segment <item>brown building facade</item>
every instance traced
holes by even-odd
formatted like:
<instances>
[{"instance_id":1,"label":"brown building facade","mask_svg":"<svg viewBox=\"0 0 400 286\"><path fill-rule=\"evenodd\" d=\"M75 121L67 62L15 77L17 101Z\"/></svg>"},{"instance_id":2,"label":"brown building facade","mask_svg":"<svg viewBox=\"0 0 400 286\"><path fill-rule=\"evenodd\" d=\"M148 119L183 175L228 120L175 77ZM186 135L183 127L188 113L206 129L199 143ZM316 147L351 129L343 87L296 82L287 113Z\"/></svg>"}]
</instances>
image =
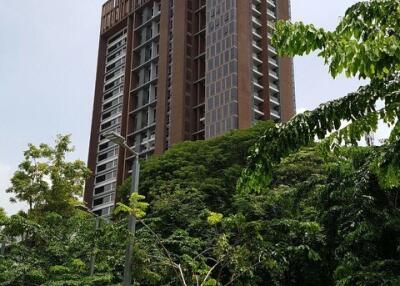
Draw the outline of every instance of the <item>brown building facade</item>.
<instances>
[{"instance_id":1,"label":"brown building facade","mask_svg":"<svg viewBox=\"0 0 400 286\"><path fill-rule=\"evenodd\" d=\"M295 114L295 105L292 59L277 57L275 49L270 44L273 22L277 19L288 19L290 15L290 0L110 0L103 4L97 73L88 164L94 175L87 182L84 198L89 208L101 216L110 214L116 201L115 190L129 174L133 157L107 140L104 135L113 131L121 134L144 158L153 154L160 154L174 144L187 140L201 140L215 137L233 129L249 127L258 120L287 121Z\"/></svg>"}]
</instances>

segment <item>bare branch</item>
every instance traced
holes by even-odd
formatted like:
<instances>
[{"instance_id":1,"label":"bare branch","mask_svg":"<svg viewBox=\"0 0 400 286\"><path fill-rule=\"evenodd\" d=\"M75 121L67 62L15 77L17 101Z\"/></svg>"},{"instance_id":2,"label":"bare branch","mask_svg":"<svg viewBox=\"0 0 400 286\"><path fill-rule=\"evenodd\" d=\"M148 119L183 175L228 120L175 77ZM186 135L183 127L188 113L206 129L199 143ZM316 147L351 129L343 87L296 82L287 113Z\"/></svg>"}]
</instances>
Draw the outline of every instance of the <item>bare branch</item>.
<instances>
[{"instance_id":1,"label":"bare branch","mask_svg":"<svg viewBox=\"0 0 400 286\"><path fill-rule=\"evenodd\" d=\"M150 231L151 235L152 233L156 239L156 240L158 243L162 248L171 264L172 267L177 276L181 278L180 279L182 283L182 285L187 286L182 270L180 265L175 263L172 258L169 252L165 246L164 245L161 239L143 220L138 221L141 222L146 229ZM179 269L179 272L176 270Z\"/></svg>"},{"instance_id":2,"label":"bare branch","mask_svg":"<svg viewBox=\"0 0 400 286\"><path fill-rule=\"evenodd\" d=\"M222 262L220 261L219 261L212 267L211 267L204 279L201 285L201 286L205 284L215 268Z\"/></svg>"},{"instance_id":3,"label":"bare branch","mask_svg":"<svg viewBox=\"0 0 400 286\"><path fill-rule=\"evenodd\" d=\"M184 276L182 269L180 264L178 264L178 268L180 273L183 284L183 285L187 286Z\"/></svg>"}]
</instances>

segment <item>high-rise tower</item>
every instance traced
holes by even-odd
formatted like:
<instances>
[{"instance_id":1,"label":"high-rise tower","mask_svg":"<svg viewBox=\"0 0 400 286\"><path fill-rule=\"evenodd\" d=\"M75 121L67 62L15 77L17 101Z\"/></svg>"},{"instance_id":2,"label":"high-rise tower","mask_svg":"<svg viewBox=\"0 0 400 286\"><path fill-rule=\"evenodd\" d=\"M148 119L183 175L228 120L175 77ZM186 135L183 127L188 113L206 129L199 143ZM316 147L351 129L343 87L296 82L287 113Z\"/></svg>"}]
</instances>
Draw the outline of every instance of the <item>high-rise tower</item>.
<instances>
[{"instance_id":1,"label":"high-rise tower","mask_svg":"<svg viewBox=\"0 0 400 286\"><path fill-rule=\"evenodd\" d=\"M108 215L115 205L115 189L129 174L132 162L132 157L105 138L105 134L114 131L120 134L144 157L154 154L161 154L173 144L187 140L200 140L214 137L233 129L250 127L257 120L287 121L295 114L295 103L292 60L288 58L278 58L275 49L270 43L274 20L290 18L290 0L110 0L103 4L98 62L88 164L93 173L87 184L84 198L88 206L101 215Z\"/></svg>"}]
</instances>

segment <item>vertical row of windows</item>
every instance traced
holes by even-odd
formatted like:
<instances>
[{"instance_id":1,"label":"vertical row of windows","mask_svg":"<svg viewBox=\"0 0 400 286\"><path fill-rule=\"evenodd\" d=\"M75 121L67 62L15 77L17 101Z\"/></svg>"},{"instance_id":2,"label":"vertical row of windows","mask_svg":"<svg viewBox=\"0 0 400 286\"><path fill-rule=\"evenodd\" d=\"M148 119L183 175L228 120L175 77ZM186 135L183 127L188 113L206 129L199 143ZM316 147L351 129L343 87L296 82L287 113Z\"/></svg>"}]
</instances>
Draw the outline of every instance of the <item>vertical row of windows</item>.
<instances>
[{"instance_id":1,"label":"vertical row of windows","mask_svg":"<svg viewBox=\"0 0 400 286\"><path fill-rule=\"evenodd\" d=\"M268 44L268 52L269 58L268 62L269 68L269 78L270 112L271 118L275 121L281 121L280 103L279 70L278 58L275 48L271 45L272 35L274 27L274 23L277 18L276 4L276 0L267 0L267 8Z\"/></svg>"},{"instance_id":2,"label":"vertical row of windows","mask_svg":"<svg viewBox=\"0 0 400 286\"><path fill-rule=\"evenodd\" d=\"M192 47L194 61L193 62L193 86L192 93L193 115L193 129L192 140L205 140L205 81L206 59L206 44L205 46L206 38L206 0L202 1L194 1L193 34L193 49Z\"/></svg>"},{"instance_id":3,"label":"vertical row of windows","mask_svg":"<svg viewBox=\"0 0 400 286\"><path fill-rule=\"evenodd\" d=\"M169 32L168 39L168 64L167 87L167 95L166 118L166 126L165 135L166 133L165 147L167 150L170 146L170 140L171 134L170 130L171 122L171 99L173 95L172 92L172 72L173 52L172 54L173 46L173 37L174 15L174 0L170 0L169 3L169 13L168 11L169 17L168 28Z\"/></svg>"},{"instance_id":4,"label":"vertical row of windows","mask_svg":"<svg viewBox=\"0 0 400 286\"><path fill-rule=\"evenodd\" d=\"M263 76L262 67L264 63L262 55L263 49L263 43L262 43L264 31L262 25L262 6L260 1L252 0L252 16L251 20L252 26L252 44L253 50L252 59L253 63L252 68L252 80L253 84L252 89L253 89L254 117L255 120L262 120L265 118L264 101L265 99L263 95L265 86L264 88L262 81Z\"/></svg>"},{"instance_id":5,"label":"vertical row of windows","mask_svg":"<svg viewBox=\"0 0 400 286\"><path fill-rule=\"evenodd\" d=\"M238 96L237 92L238 84L238 53L237 4L239 0L219 0L217 1L207 1L206 14L207 27L206 42L206 62L205 97L205 138L211 138L222 134L229 130L236 129L238 125Z\"/></svg>"},{"instance_id":6,"label":"vertical row of windows","mask_svg":"<svg viewBox=\"0 0 400 286\"><path fill-rule=\"evenodd\" d=\"M127 30L123 29L109 38L106 49L106 60L102 106L100 122L100 128L97 161L95 173L95 183L92 206L95 213L104 216L110 215L113 209L115 198L116 183L118 159L118 147L113 143L106 139L105 135L111 132L121 133L122 110L125 75L125 69L127 42Z\"/></svg>"},{"instance_id":7,"label":"vertical row of windows","mask_svg":"<svg viewBox=\"0 0 400 286\"><path fill-rule=\"evenodd\" d=\"M157 92L158 72L159 44L161 2L155 0L151 5L147 5L137 12L136 18L139 19L135 24L135 39L133 57L133 70L132 74L133 82L133 90L131 91L130 122L130 133L128 139L128 143L141 153L142 157L150 155L154 152L155 144L155 128L156 112Z\"/></svg>"},{"instance_id":8,"label":"vertical row of windows","mask_svg":"<svg viewBox=\"0 0 400 286\"><path fill-rule=\"evenodd\" d=\"M265 113L270 113L272 119L278 121L280 120L279 80L279 68L277 54L274 48L271 44L273 24L276 19L276 0L265 0L267 9L266 11L262 11L261 1L253 0L252 5L252 17L251 21L252 25L252 42L253 52L252 56L253 66L252 71L253 83L252 90L253 88L254 118L256 120L263 120L265 117ZM263 96L265 87L262 82L264 76L262 69L262 65L268 65L269 95L271 95L269 99ZM266 35L268 39L268 63L263 62L262 52L265 47L263 47L262 40ZM267 24L268 28L267 33L263 30L262 15L265 12L267 16ZM270 101L270 110L265 110L265 99Z\"/></svg>"}]
</instances>

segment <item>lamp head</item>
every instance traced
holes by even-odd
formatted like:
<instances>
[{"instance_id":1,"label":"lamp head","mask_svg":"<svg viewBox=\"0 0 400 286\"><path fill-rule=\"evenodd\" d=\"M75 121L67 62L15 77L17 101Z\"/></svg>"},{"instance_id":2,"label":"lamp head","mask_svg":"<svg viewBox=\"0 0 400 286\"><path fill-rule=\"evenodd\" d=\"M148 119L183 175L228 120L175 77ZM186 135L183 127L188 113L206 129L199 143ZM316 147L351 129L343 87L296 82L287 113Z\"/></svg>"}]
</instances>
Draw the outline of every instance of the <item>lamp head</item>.
<instances>
[{"instance_id":1,"label":"lamp head","mask_svg":"<svg viewBox=\"0 0 400 286\"><path fill-rule=\"evenodd\" d=\"M105 138L116 144L121 147L124 148L132 153L136 156L138 156L137 152L135 150L128 146L128 145L124 137L119 134L115 132L111 132L107 134L105 134Z\"/></svg>"},{"instance_id":2,"label":"lamp head","mask_svg":"<svg viewBox=\"0 0 400 286\"><path fill-rule=\"evenodd\" d=\"M109 140L118 145L121 146L125 144L125 138L123 137L119 134L115 132L111 132L107 134L105 134L105 138L109 139Z\"/></svg>"}]
</instances>

